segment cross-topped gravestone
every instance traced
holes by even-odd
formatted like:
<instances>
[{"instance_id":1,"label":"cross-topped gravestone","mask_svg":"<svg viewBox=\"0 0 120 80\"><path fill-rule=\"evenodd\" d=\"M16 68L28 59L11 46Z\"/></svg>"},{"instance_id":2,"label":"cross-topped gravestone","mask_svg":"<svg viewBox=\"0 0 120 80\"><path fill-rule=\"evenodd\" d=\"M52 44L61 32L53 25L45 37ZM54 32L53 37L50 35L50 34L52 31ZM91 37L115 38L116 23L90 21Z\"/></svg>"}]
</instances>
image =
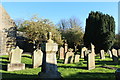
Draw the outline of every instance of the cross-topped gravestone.
<instances>
[{"instance_id":1,"label":"cross-topped gravestone","mask_svg":"<svg viewBox=\"0 0 120 80\"><path fill-rule=\"evenodd\" d=\"M21 70L25 69L25 64L22 64L21 61L21 57L23 50L21 49L17 46L16 48L11 50L11 53L10 64L8 64L8 69L7 67L8 71Z\"/></svg>"},{"instance_id":2,"label":"cross-topped gravestone","mask_svg":"<svg viewBox=\"0 0 120 80\"><path fill-rule=\"evenodd\" d=\"M47 78L49 79L58 78L56 79L61 78L61 76L59 72L58 71L57 66L56 53L58 50L58 44L57 43L53 43L55 42L51 39L52 35L50 31L49 34L49 38L47 42L48 43L43 43L41 49L43 51L43 55L42 68L41 72L38 74L40 76L38 77L44 79Z\"/></svg>"},{"instance_id":3,"label":"cross-topped gravestone","mask_svg":"<svg viewBox=\"0 0 120 80\"><path fill-rule=\"evenodd\" d=\"M36 49L34 52L33 57L33 68L36 68L42 65L43 53L40 49Z\"/></svg>"},{"instance_id":4,"label":"cross-topped gravestone","mask_svg":"<svg viewBox=\"0 0 120 80\"><path fill-rule=\"evenodd\" d=\"M105 57L104 50L100 50L100 59L105 59Z\"/></svg>"}]
</instances>

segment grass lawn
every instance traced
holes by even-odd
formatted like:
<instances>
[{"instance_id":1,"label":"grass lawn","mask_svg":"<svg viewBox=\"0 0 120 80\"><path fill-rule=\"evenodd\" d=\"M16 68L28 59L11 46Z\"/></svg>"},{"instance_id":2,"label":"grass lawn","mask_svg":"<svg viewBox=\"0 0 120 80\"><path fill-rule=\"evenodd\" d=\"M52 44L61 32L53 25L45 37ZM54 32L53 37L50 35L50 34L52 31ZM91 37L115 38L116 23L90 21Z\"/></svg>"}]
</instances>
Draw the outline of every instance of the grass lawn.
<instances>
[{"instance_id":1,"label":"grass lawn","mask_svg":"<svg viewBox=\"0 0 120 80\"><path fill-rule=\"evenodd\" d=\"M118 63L115 63L111 61L113 60L106 55L106 59L102 60L97 56L96 57L96 68L92 70L87 70L87 61L85 61L82 59L81 58L79 63L69 64L63 64L63 60L57 60L58 62L58 70L61 74L62 77L66 80L66 79L69 80L73 79L82 80L115 80L115 71L117 70L113 69L111 69L100 67L102 66L106 66L120 68L120 64L119 66ZM3 56L0 56L0 63L2 67L1 66L0 71L2 74L2 80L11 80L9 79L14 80L38 80L38 73L41 72L41 67L37 68L32 68L32 60L31 55L25 54L23 54L22 57L22 63L25 63L26 68L25 70L15 71L6 71L7 69L7 64L9 63L8 58L8 56L7 55Z\"/></svg>"}]
</instances>

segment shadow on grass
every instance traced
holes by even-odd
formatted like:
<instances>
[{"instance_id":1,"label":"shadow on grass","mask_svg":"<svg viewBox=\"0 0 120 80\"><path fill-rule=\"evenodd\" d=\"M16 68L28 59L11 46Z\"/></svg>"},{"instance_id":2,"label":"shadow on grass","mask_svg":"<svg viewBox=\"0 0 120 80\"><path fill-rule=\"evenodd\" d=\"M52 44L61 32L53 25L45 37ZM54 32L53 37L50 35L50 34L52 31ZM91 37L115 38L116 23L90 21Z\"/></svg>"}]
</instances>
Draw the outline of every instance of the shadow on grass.
<instances>
[{"instance_id":1,"label":"shadow on grass","mask_svg":"<svg viewBox=\"0 0 120 80\"><path fill-rule=\"evenodd\" d=\"M25 64L25 67L29 68L33 68L33 65L31 64Z\"/></svg>"},{"instance_id":2,"label":"shadow on grass","mask_svg":"<svg viewBox=\"0 0 120 80\"><path fill-rule=\"evenodd\" d=\"M83 69L87 70L87 67L82 67L70 66L59 66L57 67L66 68L74 68L79 69Z\"/></svg>"},{"instance_id":3,"label":"shadow on grass","mask_svg":"<svg viewBox=\"0 0 120 80\"><path fill-rule=\"evenodd\" d=\"M9 60L9 58L3 57L0 56L0 59L4 59Z\"/></svg>"},{"instance_id":4,"label":"shadow on grass","mask_svg":"<svg viewBox=\"0 0 120 80\"><path fill-rule=\"evenodd\" d=\"M79 72L80 73L72 74L70 75L65 77L64 80L115 80L115 74L113 73L85 73L87 72L83 73Z\"/></svg>"},{"instance_id":5,"label":"shadow on grass","mask_svg":"<svg viewBox=\"0 0 120 80\"><path fill-rule=\"evenodd\" d=\"M24 55L21 56L24 57L32 59L32 57Z\"/></svg>"},{"instance_id":6,"label":"shadow on grass","mask_svg":"<svg viewBox=\"0 0 120 80\"><path fill-rule=\"evenodd\" d=\"M31 75L19 74L7 73L2 73L2 80L39 80L38 77L38 75Z\"/></svg>"},{"instance_id":7,"label":"shadow on grass","mask_svg":"<svg viewBox=\"0 0 120 80\"><path fill-rule=\"evenodd\" d=\"M107 65L118 65L119 63L118 62L108 61L96 61L96 65L106 64Z\"/></svg>"}]
</instances>

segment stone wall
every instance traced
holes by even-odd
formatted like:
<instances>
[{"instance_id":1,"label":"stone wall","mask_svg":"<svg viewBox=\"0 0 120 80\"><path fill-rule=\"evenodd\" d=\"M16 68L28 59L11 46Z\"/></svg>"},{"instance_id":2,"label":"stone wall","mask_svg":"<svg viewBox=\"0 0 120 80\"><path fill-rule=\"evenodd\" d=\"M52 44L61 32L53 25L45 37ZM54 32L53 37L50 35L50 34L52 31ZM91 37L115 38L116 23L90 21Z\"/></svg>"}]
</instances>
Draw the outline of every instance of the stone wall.
<instances>
[{"instance_id":1,"label":"stone wall","mask_svg":"<svg viewBox=\"0 0 120 80\"><path fill-rule=\"evenodd\" d=\"M13 47L14 47L16 43L15 44L16 36L16 31L15 22L11 19L9 15L6 11L2 6L0 3L0 55L7 54L8 54L9 50Z\"/></svg>"}]
</instances>

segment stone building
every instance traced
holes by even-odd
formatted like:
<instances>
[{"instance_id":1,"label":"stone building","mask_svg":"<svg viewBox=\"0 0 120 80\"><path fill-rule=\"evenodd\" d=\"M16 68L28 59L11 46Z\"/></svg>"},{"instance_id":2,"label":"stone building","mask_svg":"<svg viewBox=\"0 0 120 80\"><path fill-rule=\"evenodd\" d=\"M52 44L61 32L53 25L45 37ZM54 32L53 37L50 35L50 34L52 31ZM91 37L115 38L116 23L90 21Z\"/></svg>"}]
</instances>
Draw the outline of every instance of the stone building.
<instances>
[{"instance_id":1,"label":"stone building","mask_svg":"<svg viewBox=\"0 0 120 80\"><path fill-rule=\"evenodd\" d=\"M15 39L16 41L16 27L14 26L16 26L14 21L11 19L9 15L0 3L0 55L8 54L8 53L11 48L15 46L16 42Z\"/></svg>"}]
</instances>

